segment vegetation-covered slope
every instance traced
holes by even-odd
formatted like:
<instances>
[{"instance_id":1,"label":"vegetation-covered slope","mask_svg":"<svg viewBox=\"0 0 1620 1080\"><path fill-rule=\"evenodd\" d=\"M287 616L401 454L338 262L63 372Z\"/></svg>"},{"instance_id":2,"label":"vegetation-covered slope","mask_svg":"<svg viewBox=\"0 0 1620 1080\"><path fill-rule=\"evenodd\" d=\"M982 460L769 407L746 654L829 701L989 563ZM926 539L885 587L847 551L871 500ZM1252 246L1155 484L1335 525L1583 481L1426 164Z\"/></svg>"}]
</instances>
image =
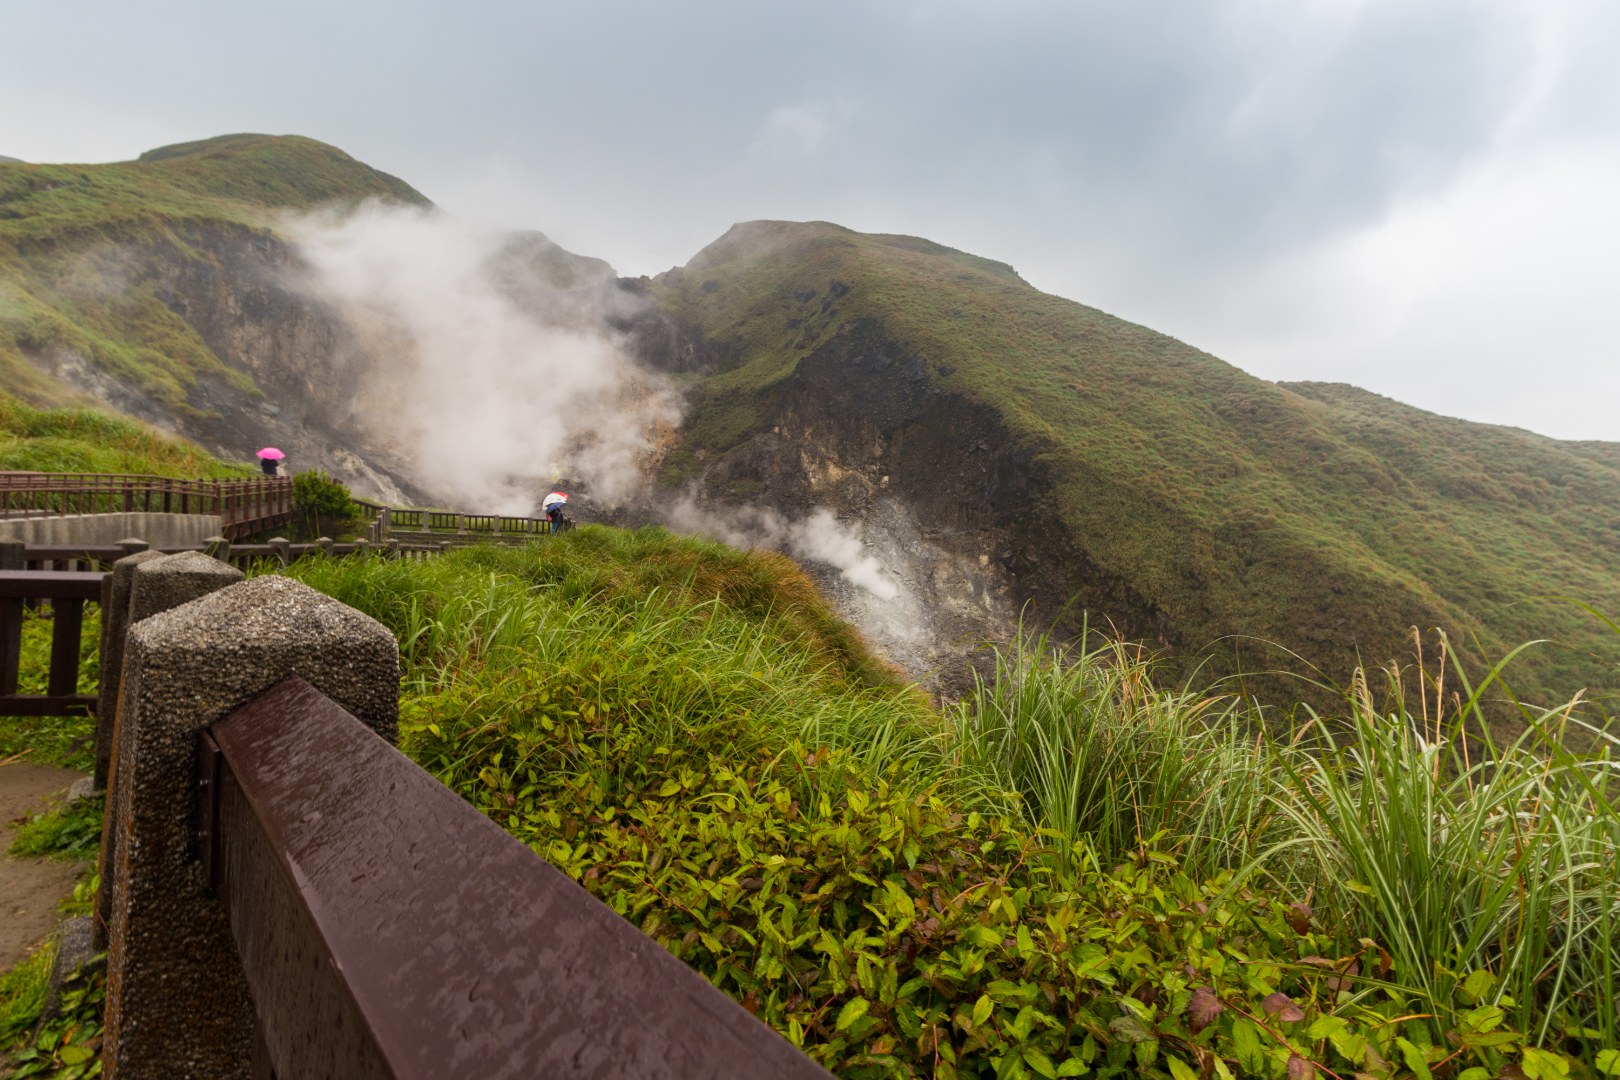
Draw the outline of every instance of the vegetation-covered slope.
<instances>
[{"instance_id":1,"label":"vegetation-covered slope","mask_svg":"<svg viewBox=\"0 0 1620 1080\"><path fill-rule=\"evenodd\" d=\"M1071 596L1129 633L1194 651L1226 635L1253 635L1286 646L1340 678L1358 655L1381 661L1403 653L1407 627L1443 626L1463 641L1476 634L1487 652L1546 633L1569 647L1546 652L1521 678L1529 692L1557 697L1614 681L1611 647L1584 613L1540 598L1567 595L1609 610L1620 609L1620 460L1606 445L1565 443L1519 431L1449 420L1344 388L1270 384L1164 335L1031 288L1005 266L909 237L864 235L827 224L756 223L737 227L686 265L656 279L650 290L693 347L666 363L683 371L694 396L685 445L666 466L673 482L722 471L727 459L749 454L787 411L805 411L793 388L808 379L863 388L837 404L895 472L897 453L950 401L991 414L1021 458L1010 480L982 492L984 519L1010 532L1015 550L1058 553L1035 566L1012 566L1025 592L1058 605ZM930 459L915 467L914 486L944 485L954 466L948 454L1001 449L934 445ZM888 415L883 397L898 385L918 404L899 417ZM1277 662L1256 652L1249 664Z\"/></svg>"},{"instance_id":2,"label":"vegetation-covered slope","mask_svg":"<svg viewBox=\"0 0 1620 1080\"><path fill-rule=\"evenodd\" d=\"M227 293L241 289L244 266L228 266L237 251L264 245L274 213L377 198L426 206L427 200L403 182L357 161L335 148L306 138L234 135L152 150L134 162L94 165L0 164L0 376L8 388L39 405L78 398L72 384L95 386L107 400L124 407L137 394L177 414L208 407L192 399L200 377L213 375L251 394L253 379L229 368L182 309L190 299L177 284L190 271ZM43 368L89 367L70 382L49 376Z\"/></svg>"},{"instance_id":3,"label":"vegetation-covered slope","mask_svg":"<svg viewBox=\"0 0 1620 1080\"><path fill-rule=\"evenodd\" d=\"M256 475L249 467L224 463L187 441L162 434L137 421L89 408L35 409L0 390L0 470L141 474L185 478L224 478Z\"/></svg>"},{"instance_id":4,"label":"vegetation-covered slope","mask_svg":"<svg viewBox=\"0 0 1620 1080\"><path fill-rule=\"evenodd\" d=\"M1529 1075L1591 1075L1594 1060L1613 1064L1616 879L1614 806L1598 788L1607 760L1537 757L1535 741L1502 750L1499 770L1459 750L1457 712L1419 720L1362 700L1338 703L1357 743L1313 757L1227 702L1164 691L1128 648L1059 656L1038 642L1002 655L996 676L943 717L882 672L788 560L646 529L628 533L594 526L525 549L464 549L430 562L302 561L288 572L382 620L403 643L402 748L449 786L838 1074L851 1077L1256 1076L1494 1076L1511 1063Z\"/></svg>"}]
</instances>

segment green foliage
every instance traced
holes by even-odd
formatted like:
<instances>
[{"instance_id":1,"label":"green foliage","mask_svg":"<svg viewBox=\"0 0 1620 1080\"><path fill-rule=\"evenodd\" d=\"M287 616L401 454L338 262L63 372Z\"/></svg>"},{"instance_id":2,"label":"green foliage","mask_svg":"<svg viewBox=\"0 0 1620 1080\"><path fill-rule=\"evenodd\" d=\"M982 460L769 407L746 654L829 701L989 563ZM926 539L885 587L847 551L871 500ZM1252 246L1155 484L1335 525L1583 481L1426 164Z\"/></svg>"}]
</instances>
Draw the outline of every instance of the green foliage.
<instances>
[{"instance_id":1,"label":"green foliage","mask_svg":"<svg viewBox=\"0 0 1620 1080\"><path fill-rule=\"evenodd\" d=\"M9 854L16 856L49 856L71 860L90 859L99 848L104 808L104 795L98 794L75 800L62 807L52 809L33 815L17 829Z\"/></svg>"},{"instance_id":2,"label":"green foliage","mask_svg":"<svg viewBox=\"0 0 1620 1080\"><path fill-rule=\"evenodd\" d=\"M1099 635L1089 647L1060 650L1047 635L1028 635L1021 629L1008 649L995 648L992 679L975 672L974 689L946 713L963 760L995 777L1000 787L1018 792L1033 822L1049 833L1064 864L1072 862L1072 848L1109 866L1133 856L1150 836L1175 851L1185 868L1208 874L1245 865L1275 831L1277 813L1271 802L1270 756L1245 731L1250 726L1234 701L1161 689L1143 652Z\"/></svg>"},{"instance_id":3,"label":"green foliage","mask_svg":"<svg viewBox=\"0 0 1620 1080\"><path fill-rule=\"evenodd\" d=\"M1500 656L1514 643L1541 635L1561 643L1522 661L1518 689L1544 704L1564 700L1583 687L1620 689L1593 622L1549 596L1578 596L1606 610L1620 607L1620 459L1599 444L1566 443L1511 429L1449 420L1345 387L1266 383L1171 338L1029 287L1006 267L912 238L861 234L823 223L757 222L738 227L682 267L654 279L652 295L712 348L713 374L683 375L690 398L683 445L666 460L666 479L683 484L780 417L780 394L843 359L855 366L873 348L897 359L935 402L960 401L959 416L982 406L1008 433L1007 457L1048 500L1019 525L1023 542L1071 551L1045 589L1079 599L1074 621L1111 619L1130 636L1166 636L1185 655L1213 646L1210 674L1293 661L1235 634L1279 642L1341 683L1362 656L1396 656L1407 626L1445 627L1477 657ZM1288 706L1302 686L1260 678L1248 684Z\"/></svg>"},{"instance_id":4,"label":"green foliage","mask_svg":"<svg viewBox=\"0 0 1620 1080\"><path fill-rule=\"evenodd\" d=\"M311 539L323 536L335 537L358 529L362 525L363 511L354 503L346 486L333 479L323 470L312 470L296 474L293 478L293 508L296 526L301 533Z\"/></svg>"},{"instance_id":5,"label":"green foliage","mask_svg":"<svg viewBox=\"0 0 1620 1080\"><path fill-rule=\"evenodd\" d=\"M188 478L236 478L252 474L246 467L223 463L185 440L160 434L137 421L93 409L81 408L35 409L0 390L0 469L57 472L128 473Z\"/></svg>"},{"instance_id":6,"label":"green foliage","mask_svg":"<svg viewBox=\"0 0 1620 1080\"><path fill-rule=\"evenodd\" d=\"M1370 804L1411 797L1392 771L1377 773L1314 725L1283 741L1251 718L1242 743L1217 729L1244 720L1234 706L1156 689L1145 659L1113 645L1064 657L1039 638L1002 653L1000 671L948 722L781 597L815 595L785 563L646 530L629 535L597 527L519 549L466 549L423 564L358 558L296 564L292 573L383 621L400 637L405 664L401 746L435 775L816 1058L846 1076L1288 1076L1323 1070L1376 1077L1592 1074L1590 1063L1614 1045L1612 977L1616 819L1611 803L1592 801L1602 767L1554 748L1552 728L1539 723L1537 785L1499 803L1481 858L1505 831L1522 844L1512 877L1437 876L1446 890L1485 893L1507 881L1530 903L1511 901L1527 932L1548 938L1539 952L1492 921L1487 948L1409 952L1388 906L1414 909L1412 894L1363 887L1374 872L1415 882L1435 869L1407 843L1387 845L1365 876L1328 820L1335 784L1357 790L1340 815L1346 829L1394 831ZM1439 836L1462 825L1432 800L1401 811ZM1494 747L1504 777L1531 762ZM1546 787L1549 763L1585 786ZM1064 794L1080 794L1074 814L1051 811ZM1583 839L1556 844L1590 816ZM1085 782L1046 783L1061 768Z\"/></svg>"},{"instance_id":7,"label":"green foliage","mask_svg":"<svg viewBox=\"0 0 1620 1080\"><path fill-rule=\"evenodd\" d=\"M102 1075L101 1046L105 1000L105 954L98 956L64 980L59 1012L11 1054L12 1071L8 1075L16 1080L27 1077L39 1077L54 1080L78 1080ZM36 1006L35 1019L40 1014Z\"/></svg>"},{"instance_id":8,"label":"green foliage","mask_svg":"<svg viewBox=\"0 0 1620 1080\"><path fill-rule=\"evenodd\" d=\"M209 412L208 398L193 392L209 382L256 394L251 378L226 366L186 320L165 302L176 275L217 273L226 245L262 245L281 214L327 206L351 207L368 198L427 207L427 200L398 179L364 165L331 146L305 138L235 135L154 150L138 161L103 165L38 165L0 162L0 377L8 388L34 403L68 404L74 395L41 372L38 357L70 355L178 414Z\"/></svg>"},{"instance_id":9,"label":"green foliage","mask_svg":"<svg viewBox=\"0 0 1620 1080\"><path fill-rule=\"evenodd\" d=\"M0 976L0 1051L12 1047L35 1025L42 1011L56 950L55 941L48 941Z\"/></svg>"},{"instance_id":10,"label":"green foliage","mask_svg":"<svg viewBox=\"0 0 1620 1080\"><path fill-rule=\"evenodd\" d=\"M31 764L50 765L86 771L93 767L95 719L88 717L12 717L0 715L0 762L23 757ZM52 636L51 608L24 611L19 667L19 693L40 695L46 692ZM78 693L95 694L99 681L100 605L86 605L81 631Z\"/></svg>"}]
</instances>

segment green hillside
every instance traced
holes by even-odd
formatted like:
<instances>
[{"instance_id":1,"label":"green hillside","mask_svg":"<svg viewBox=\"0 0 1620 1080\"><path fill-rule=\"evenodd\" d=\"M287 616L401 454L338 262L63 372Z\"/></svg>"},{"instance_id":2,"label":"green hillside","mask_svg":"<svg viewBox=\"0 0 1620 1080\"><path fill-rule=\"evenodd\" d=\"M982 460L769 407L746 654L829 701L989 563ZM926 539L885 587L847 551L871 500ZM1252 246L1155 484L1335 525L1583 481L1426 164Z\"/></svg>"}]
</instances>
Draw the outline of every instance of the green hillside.
<instances>
[{"instance_id":1,"label":"green hillside","mask_svg":"<svg viewBox=\"0 0 1620 1080\"><path fill-rule=\"evenodd\" d=\"M429 201L401 180L364 165L335 148L307 138L243 134L155 149L132 162L96 165L45 165L0 162L0 381L35 404L64 404L73 394L25 358L81 357L99 372L181 412L192 407L187 395L204 372L224 378L251 392L250 380L226 368L171 303L172 282L190 266L218 270L224 260L222 238L248 245L266 235L276 213L377 198L427 207Z\"/></svg>"},{"instance_id":2,"label":"green hillside","mask_svg":"<svg viewBox=\"0 0 1620 1080\"><path fill-rule=\"evenodd\" d=\"M1544 650L1520 678L1524 691L1560 698L1584 686L1613 686L1613 651L1586 613L1543 597L1571 596L1607 611L1620 611L1620 451L1606 444L1565 443L1519 431L1441 418L1348 388L1267 383L1167 336L1031 288L1006 266L914 238L860 234L829 224L755 223L735 228L685 266L655 279L653 292L665 311L712 345L712 370L685 376L694 398L686 446L670 459L668 479L682 481L771 425L783 386L811 359L836 354L847 338L875 334L921 362L930 389L992 409L1051 485L1036 506L1098 579L1120 582L1131 601L1101 605L1078 574L1066 586L1092 613L1190 652L1231 634L1268 638L1341 677L1359 655L1371 663L1409 655L1407 628L1443 626L1462 642L1476 635L1488 655L1530 637L1551 635L1564 646ZM1278 664L1279 656L1256 648L1245 664Z\"/></svg>"},{"instance_id":3,"label":"green hillside","mask_svg":"<svg viewBox=\"0 0 1620 1080\"><path fill-rule=\"evenodd\" d=\"M183 439L164 435L137 421L91 408L35 410L0 390L0 470L144 474L188 479L250 477L258 473L249 467L224 463Z\"/></svg>"}]
</instances>

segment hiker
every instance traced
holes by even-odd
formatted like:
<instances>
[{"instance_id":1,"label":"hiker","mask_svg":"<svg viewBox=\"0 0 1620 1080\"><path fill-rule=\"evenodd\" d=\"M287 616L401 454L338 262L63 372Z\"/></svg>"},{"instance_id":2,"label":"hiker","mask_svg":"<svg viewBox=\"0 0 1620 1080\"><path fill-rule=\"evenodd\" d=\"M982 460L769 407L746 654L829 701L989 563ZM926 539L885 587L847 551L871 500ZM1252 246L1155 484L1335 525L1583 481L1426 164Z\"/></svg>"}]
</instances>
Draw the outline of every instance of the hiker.
<instances>
[{"instance_id":1,"label":"hiker","mask_svg":"<svg viewBox=\"0 0 1620 1080\"><path fill-rule=\"evenodd\" d=\"M563 511L568 499L568 494L558 491L554 491L546 495L542 503L542 510L550 522L551 532L555 533L561 530L564 519Z\"/></svg>"},{"instance_id":2,"label":"hiker","mask_svg":"<svg viewBox=\"0 0 1620 1080\"><path fill-rule=\"evenodd\" d=\"M256 455L260 463L263 473L268 477L274 477L279 475L279 462L285 458L285 453L274 447L264 447Z\"/></svg>"}]
</instances>

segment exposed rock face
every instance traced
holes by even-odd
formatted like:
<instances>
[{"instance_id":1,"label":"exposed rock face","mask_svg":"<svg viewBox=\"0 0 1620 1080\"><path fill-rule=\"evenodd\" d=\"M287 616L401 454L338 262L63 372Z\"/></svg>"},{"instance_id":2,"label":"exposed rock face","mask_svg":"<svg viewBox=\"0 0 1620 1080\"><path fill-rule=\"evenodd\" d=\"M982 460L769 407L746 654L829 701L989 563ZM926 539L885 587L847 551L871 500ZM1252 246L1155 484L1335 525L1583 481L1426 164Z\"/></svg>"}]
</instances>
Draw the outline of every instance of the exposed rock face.
<instances>
[{"instance_id":1,"label":"exposed rock face","mask_svg":"<svg viewBox=\"0 0 1620 1080\"><path fill-rule=\"evenodd\" d=\"M1076 592L1100 598L1129 635L1163 638L1163 628L1134 589L1101 573L1079 553L1056 517L1051 474L1035 449L1011 439L996 411L938 388L927 377L922 360L888 338L877 323L857 319L805 359L772 392L766 429L703 463L699 497L722 506L765 505L792 516L826 506L863 535L875 558L900 576L901 596L884 602L823 569L812 568L840 608L909 672L929 686L949 692L961 690L967 673L962 660L985 641L1006 642L1025 603L1033 603L1032 622L1049 623ZM702 369L713 346L672 318L640 323L636 335L645 362L672 370Z\"/></svg>"},{"instance_id":2,"label":"exposed rock face","mask_svg":"<svg viewBox=\"0 0 1620 1080\"><path fill-rule=\"evenodd\" d=\"M300 266L296 249L268 231L222 222L204 222L179 230L186 249L167 244L130 246L98 253L98 261L119 266L125 288L148 289L194 331L221 364L198 375L182 409L60 347L23 353L47 374L115 408L192 439L220 457L251 462L257 448L272 444L284 450L293 469L326 468L360 495L401 503L417 498L407 455L390 441L386 403L367 390L368 374L385 358L371 356L340 314L299 288Z\"/></svg>"}]
</instances>

